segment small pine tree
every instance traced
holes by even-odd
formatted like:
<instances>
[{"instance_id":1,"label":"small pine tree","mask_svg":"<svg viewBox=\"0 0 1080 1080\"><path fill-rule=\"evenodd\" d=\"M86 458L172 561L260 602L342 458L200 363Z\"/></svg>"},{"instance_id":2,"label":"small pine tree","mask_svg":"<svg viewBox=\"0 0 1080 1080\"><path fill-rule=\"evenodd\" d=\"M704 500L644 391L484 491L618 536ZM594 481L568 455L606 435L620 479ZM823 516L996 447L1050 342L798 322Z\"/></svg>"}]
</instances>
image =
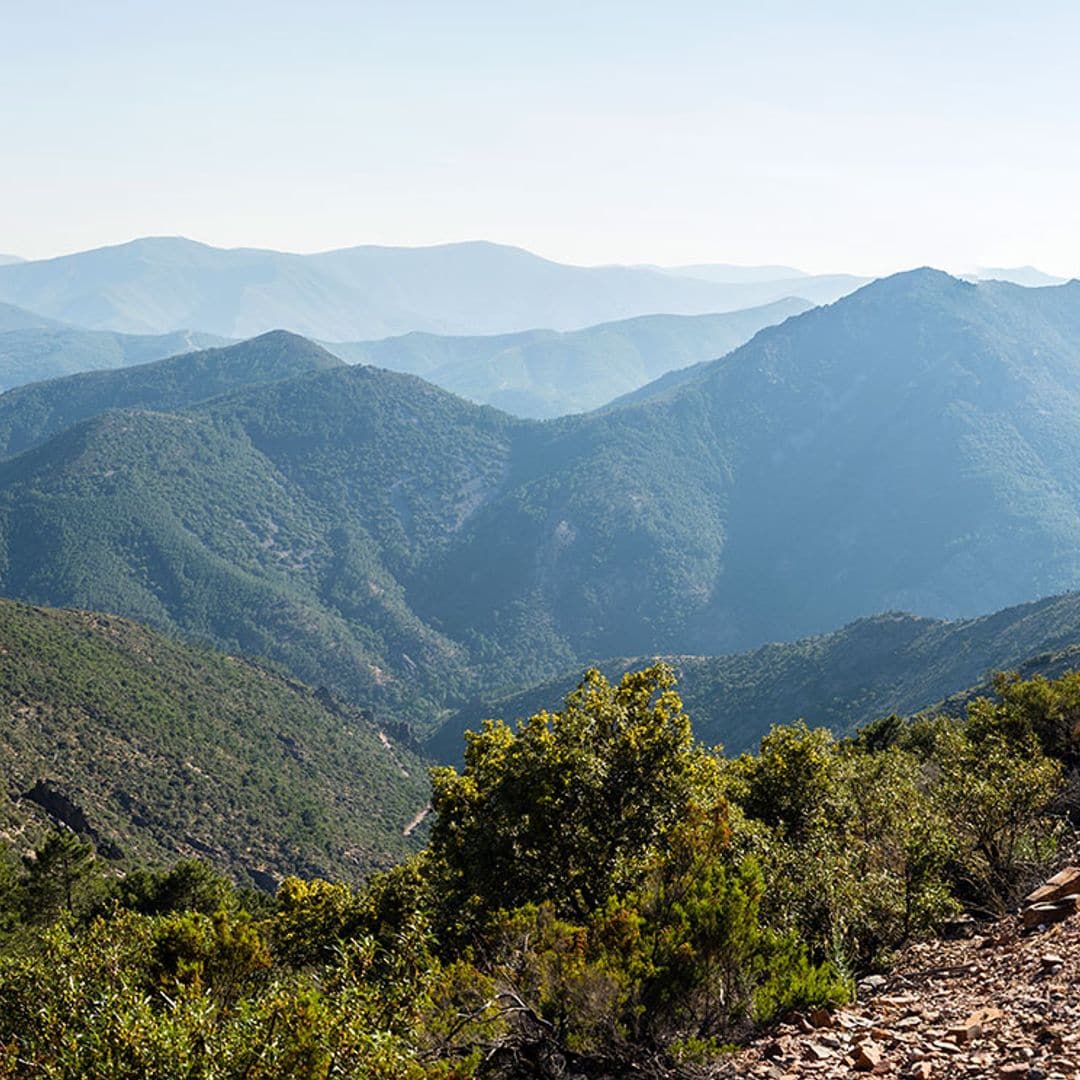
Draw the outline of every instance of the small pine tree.
<instances>
[{"instance_id":1,"label":"small pine tree","mask_svg":"<svg viewBox=\"0 0 1080 1080\"><path fill-rule=\"evenodd\" d=\"M62 912L74 913L78 901L92 878L95 858L94 847L69 830L51 832L34 852L23 859L26 875L24 889L25 915L27 922L50 922Z\"/></svg>"}]
</instances>

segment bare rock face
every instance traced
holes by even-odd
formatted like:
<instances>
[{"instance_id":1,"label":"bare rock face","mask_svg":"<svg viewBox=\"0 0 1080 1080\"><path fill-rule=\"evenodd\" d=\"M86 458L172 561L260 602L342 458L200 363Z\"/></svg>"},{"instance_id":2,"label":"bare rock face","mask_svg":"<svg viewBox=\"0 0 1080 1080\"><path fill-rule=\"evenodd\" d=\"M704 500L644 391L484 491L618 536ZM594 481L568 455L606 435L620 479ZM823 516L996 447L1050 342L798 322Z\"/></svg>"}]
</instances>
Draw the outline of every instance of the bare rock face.
<instances>
[{"instance_id":1,"label":"bare rock face","mask_svg":"<svg viewBox=\"0 0 1080 1080\"><path fill-rule=\"evenodd\" d=\"M1023 912L986 927L977 936L915 943L903 950L892 973L859 982L859 1003L826 1015L817 1010L780 1024L708 1074L718 1080L757 1078L801 1080L869 1075L908 1080L951 1080L955 1078L990 1078L1004 1080L1080 1080L1080 915L1075 915L1080 886L1080 868L1069 867L1032 893ZM1055 920L1028 917L1027 911L1052 907L1061 917Z\"/></svg>"},{"instance_id":2,"label":"bare rock face","mask_svg":"<svg viewBox=\"0 0 1080 1080\"><path fill-rule=\"evenodd\" d=\"M851 1057L853 1066L856 1070L868 1072L873 1071L882 1063L882 1052L880 1047L871 1040L858 1045L853 1049Z\"/></svg>"},{"instance_id":3,"label":"bare rock face","mask_svg":"<svg viewBox=\"0 0 1080 1080\"><path fill-rule=\"evenodd\" d=\"M97 840L97 833L91 826L83 810L48 780L39 780L27 791L23 793L21 797L39 806L55 821L65 826L75 833Z\"/></svg>"},{"instance_id":4,"label":"bare rock face","mask_svg":"<svg viewBox=\"0 0 1080 1080\"><path fill-rule=\"evenodd\" d=\"M1070 866L1065 868L1027 896L1024 902L1025 906L1041 903L1053 903L1067 896L1080 894L1080 867Z\"/></svg>"},{"instance_id":5,"label":"bare rock face","mask_svg":"<svg viewBox=\"0 0 1080 1080\"><path fill-rule=\"evenodd\" d=\"M1061 922L1075 914L1080 904L1080 867L1069 866L1051 878L1025 898L1022 916L1025 931Z\"/></svg>"},{"instance_id":6,"label":"bare rock face","mask_svg":"<svg viewBox=\"0 0 1080 1080\"><path fill-rule=\"evenodd\" d=\"M91 824L82 808L62 791L57 783L47 779L36 781L33 787L21 794L20 798L39 806L56 825L63 827L80 836L93 842L98 854L107 859L116 860L123 857L123 851L116 843L100 834Z\"/></svg>"}]
</instances>

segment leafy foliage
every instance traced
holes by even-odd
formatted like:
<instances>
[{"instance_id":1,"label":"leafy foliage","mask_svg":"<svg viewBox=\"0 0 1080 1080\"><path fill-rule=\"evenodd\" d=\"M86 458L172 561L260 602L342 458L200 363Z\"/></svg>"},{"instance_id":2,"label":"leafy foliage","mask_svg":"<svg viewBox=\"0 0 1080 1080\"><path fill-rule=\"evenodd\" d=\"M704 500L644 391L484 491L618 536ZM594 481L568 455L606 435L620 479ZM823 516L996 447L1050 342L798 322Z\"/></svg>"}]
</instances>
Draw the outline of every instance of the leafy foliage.
<instances>
[{"instance_id":1,"label":"leafy foliage","mask_svg":"<svg viewBox=\"0 0 1080 1080\"><path fill-rule=\"evenodd\" d=\"M752 1026L809 1006L830 1006L847 999L853 973L887 962L891 948L932 931L963 902L985 908L1003 902L1051 851L1064 822L1052 809L1062 772L1052 752L1073 753L1073 740L1058 741L1076 680L998 680L1001 698L974 700L963 718L890 719L844 741L802 725L772 730L758 753L727 759L695 743L668 669L657 665L610 684L593 670L557 713L540 713L515 730L493 722L471 739L462 772L434 772L436 822L429 849L359 887L289 877L272 900L243 895L193 862L116 877L73 837L51 836L25 864L0 863L0 912L9 912L0 947L0 1075L139 1077L183 1069L190 1077L401 1077L410 1080L616 1074L644 1067L689 1077ZM26 924L27 897L55 897L45 929ZM538 852L547 853L553 870L542 873Z\"/></svg>"},{"instance_id":2,"label":"leafy foliage","mask_svg":"<svg viewBox=\"0 0 1080 1080\"><path fill-rule=\"evenodd\" d=\"M469 736L463 773L446 768L433 770L433 807L437 816L431 839L432 856L445 863L450 875L448 898L453 906L469 906L498 895L500 906L512 908L538 899L552 902L560 913L580 917L637 883L657 844L678 822L697 793L705 792L712 758L692 740L689 718L682 711L669 670L657 668L626 676L613 688L594 669L568 698L561 713L538 713L515 732L502 723L489 722L480 733Z\"/></svg>"},{"instance_id":3,"label":"leafy foliage","mask_svg":"<svg viewBox=\"0 0 1080 1080\"><path fill-rule=\"evenodd\" d=\"M668 669L661 666L626 675L615 687L591 670L558 714L539 713L514 731L494 722L469 739L464 769L433 771L435 820L429 853L436 889L436 932L453 949L478 938L481 963L529 1026L549 1033L564 1049L617 1057L634 1044L670 1048L682 1039L719 1039L749 1015L765 1016L807 998L824 1001L845 994L833 970L812 964L796 942L761 925L760 908L765 885L753 859L740 858L733 846L717 758L694 741ZM781 1001L780 983L792 1000Z\"/></svg>"}]
</instances>

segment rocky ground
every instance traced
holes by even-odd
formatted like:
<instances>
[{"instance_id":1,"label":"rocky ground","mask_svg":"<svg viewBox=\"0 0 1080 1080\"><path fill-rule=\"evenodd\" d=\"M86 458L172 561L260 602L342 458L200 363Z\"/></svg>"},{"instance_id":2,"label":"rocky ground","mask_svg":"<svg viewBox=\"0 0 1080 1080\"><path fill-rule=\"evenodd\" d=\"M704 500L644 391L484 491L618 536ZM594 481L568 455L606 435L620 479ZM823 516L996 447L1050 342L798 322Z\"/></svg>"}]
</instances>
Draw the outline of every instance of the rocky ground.
<instances>
[{"instance_id":1,"label":"rocky ground","mask_svg":"<svg viewBox=\"0 0 1080 1080\"><path fill-rule=\"evenodd\" d=\"M859 985L858 1003L832 1013L820 1011L780 1026L725 1063L715 1075L726 1080L745 1077L778 1080L876 1075L918 1080L982 1077L1023 1080L1080 1080L1080 915L1067 905L1054 915L1064 920L1046 926L1029 913L979 927L969 938L910 945L889 975L872 977Z\"/></svg>"}]
</instances>

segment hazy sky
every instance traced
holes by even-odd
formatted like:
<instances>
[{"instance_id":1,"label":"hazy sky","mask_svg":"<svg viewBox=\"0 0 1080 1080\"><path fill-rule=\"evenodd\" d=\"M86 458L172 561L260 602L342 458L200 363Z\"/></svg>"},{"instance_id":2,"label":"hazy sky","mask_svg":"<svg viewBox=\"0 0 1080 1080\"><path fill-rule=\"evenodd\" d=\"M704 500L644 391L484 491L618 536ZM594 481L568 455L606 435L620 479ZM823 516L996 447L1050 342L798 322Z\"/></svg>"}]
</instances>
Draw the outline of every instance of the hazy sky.
<instances>
[{"instance_id":1,"label":"hazy sky","mask_svg":"<svg viewBox=\"0 0 1080 1080\"><path fill-rule=\"evenodd\" d=\"M0 0L0 250L36 258L151 234L182 234L214 244L310 251L359 243L421 244L479 237L518 245L571 262L787 262L815 271L880 271L926 263L953 269L1027 263L1070 276L1080 273L1080 4L1068 3L777 1L462 2L260 1Z\"/></svg>"}]
</instances>

